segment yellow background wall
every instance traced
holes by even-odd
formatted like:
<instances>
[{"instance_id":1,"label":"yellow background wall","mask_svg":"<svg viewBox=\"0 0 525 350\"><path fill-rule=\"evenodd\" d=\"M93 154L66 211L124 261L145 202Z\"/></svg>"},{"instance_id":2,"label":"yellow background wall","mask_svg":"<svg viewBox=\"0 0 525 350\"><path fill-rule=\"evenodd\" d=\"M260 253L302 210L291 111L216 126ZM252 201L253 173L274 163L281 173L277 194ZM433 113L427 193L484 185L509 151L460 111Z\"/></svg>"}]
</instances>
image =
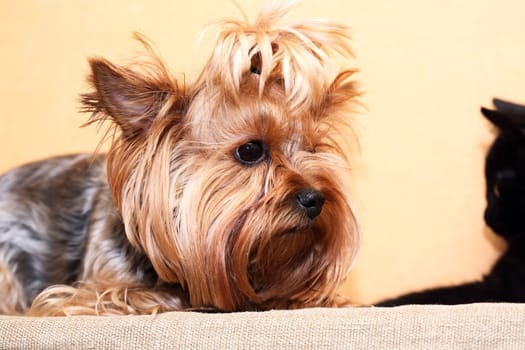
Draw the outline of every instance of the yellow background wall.
<instances>
[{"instance_id":1,"label":"yellow background wall","mask_svg":"<svg viewBox=\"0 0 525 350\"><path fill-rule=\"evenodd\" d=\"M353 29L354 44L367 111L356 117L356 129L360 137L360 152L353 155L354 165L353 190L362 225L364 240L359 262L343 290L357 302L367 303L413 289L479 278L505 247L484 225L482 218L484 202L483 156L493 137L490 126L479 115L479 105L489 106L493 95L525 103L525 2L521 0L443 0L439 1L403 0L306 0L292 17L326 17L349 24ZM78 0L72 1L44 0L0 1L0 172L23 162L56 154L93 150L102 134L91 128L78 128L86 120L78 111L78 94L85 90L86 56L100 55L122 63L140 51L139 45L130 38L136 29L153 40L174 71L196 72L202 60L195 49L195 37L202 26L219 17L240 15L233 3L227 0ZM238 0L252 19L259 6L259 0Z\"/></svg>"}]
</instances>

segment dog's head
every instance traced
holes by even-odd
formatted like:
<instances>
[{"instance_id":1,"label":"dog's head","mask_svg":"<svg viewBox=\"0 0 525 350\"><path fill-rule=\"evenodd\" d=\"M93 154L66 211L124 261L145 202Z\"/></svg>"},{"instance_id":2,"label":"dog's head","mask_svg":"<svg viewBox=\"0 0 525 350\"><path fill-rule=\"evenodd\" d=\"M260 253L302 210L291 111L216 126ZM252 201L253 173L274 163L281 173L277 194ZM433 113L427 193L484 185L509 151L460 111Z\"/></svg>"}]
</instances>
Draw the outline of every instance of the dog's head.
<instances>
[{"instance_id":1,"label":"dog's head","mask_svg":"<svg viewBox=\"0 0 525 350\"><path fill-rule=\"evenodd\" d=\"M359 245L359 233L342 177L348 167L344 151L338 142L348 125L348 113L358 93L352 78L353 70L336 70L335 57L349 58L347 27L325 21L310 21L280 27L277 21L289 11L290 3L282 2L262 10L254 25L232 20L218 23L216 41L211 56L197 79L190 83L176 81L158 58L137 70L114 65L102 59L91 59L93 92L84 96L84 104L97 120L112 120L120 132L108 154L108 180L131 242L146 254L162 281L180 284L188 293L190 307L212 307L224 310L260 309L334 305L336 290L349 271Z\"/></svg>"},{"instance_id":2,"label":"dog's head","mask_svg":"<svg viewBox=\"0 0 525 350\"><path fill-rule=\"evenodd\" d=\"M485 169L486 183L487 207L485 211L485 221L495 232L505 238L509 239L517 235L525 234L525 225L523 221L525 214L525 106L511 103L496 99L494 101L495 109L488 109L482 108L482 114L498 128L498 136L491 147L487 155Z\"/></svg>"}]
</instances>

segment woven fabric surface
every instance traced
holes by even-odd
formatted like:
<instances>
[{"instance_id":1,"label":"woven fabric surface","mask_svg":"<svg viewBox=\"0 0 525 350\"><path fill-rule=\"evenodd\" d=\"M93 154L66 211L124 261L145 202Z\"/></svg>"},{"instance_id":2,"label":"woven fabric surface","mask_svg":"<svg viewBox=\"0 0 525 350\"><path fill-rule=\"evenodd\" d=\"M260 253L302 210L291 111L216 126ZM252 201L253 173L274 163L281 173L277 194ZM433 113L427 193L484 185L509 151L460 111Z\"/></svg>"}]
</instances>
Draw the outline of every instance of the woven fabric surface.
<instances>
[{"instance_id":1,"label":"woven fabric surface","mask_svg":"<svg viewBox=\"0 0 525 350\"><path fill-rule=\"evenodd\" d=\"M473 304L454 306L408 306L389 308L308 309L304 310L211 314L187 312L174 312L151 316L72 317L40 318L0 316L0 349L7 349L197 349L402 349L525 349L525 304Z\"/></svg>"}]
</instances>

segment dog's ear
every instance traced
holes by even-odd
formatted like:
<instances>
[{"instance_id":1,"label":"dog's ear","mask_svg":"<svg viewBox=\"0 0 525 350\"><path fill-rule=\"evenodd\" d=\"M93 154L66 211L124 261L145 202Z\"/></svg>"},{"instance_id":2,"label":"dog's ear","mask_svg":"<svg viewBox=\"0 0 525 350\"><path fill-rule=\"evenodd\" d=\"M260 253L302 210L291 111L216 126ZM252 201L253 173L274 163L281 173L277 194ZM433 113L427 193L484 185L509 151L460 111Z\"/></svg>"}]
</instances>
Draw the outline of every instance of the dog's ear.
<instances>
[{"instance_id":1,"label":"dog's ear","mask_svg":"<svg viewBox=\"0 0 525 350\"><path fill-rule=\"evenodd\" d=\"M349 69L343 71L338 74L327 90L321 102L320 109L323 114L331 112L335 110L343 110L347 107L349 103L356 102L356 100L361 94L357 83L353 80L353 76L356 72L356 70Z\"/></svg>"},{"instance_id":2,"label":"dog's ear","mask_svg":"<svg viewBox=\"0 0 525 350\"><path fill-rule=\"evenodd\" d=\"M358 85L353 79L353 76L356 72L356 70L350 70L346 70L339 73L329 88L326 97L325 103L335 108L339 107L360 96Z\"/></svg>"},{"instance_id":3,"label":"dog's ear","mask_svg":"<svg viewBox=\"0 0 525 350\"><path fill-rule=\"evenodd\" d=\"M116 123L120 128L124 137L129 138L143 134L148 131L153 121L162 111L166 112L167 103L171 96L177 95L174 85L167 75L160 77L149 76L127 68L117 66L104 59L97 58L89 60L92 73L89 79L94 91L81 97L85 111L92 112L95 120L104 120L109 119Z\"/></svg>"}]
</instances>

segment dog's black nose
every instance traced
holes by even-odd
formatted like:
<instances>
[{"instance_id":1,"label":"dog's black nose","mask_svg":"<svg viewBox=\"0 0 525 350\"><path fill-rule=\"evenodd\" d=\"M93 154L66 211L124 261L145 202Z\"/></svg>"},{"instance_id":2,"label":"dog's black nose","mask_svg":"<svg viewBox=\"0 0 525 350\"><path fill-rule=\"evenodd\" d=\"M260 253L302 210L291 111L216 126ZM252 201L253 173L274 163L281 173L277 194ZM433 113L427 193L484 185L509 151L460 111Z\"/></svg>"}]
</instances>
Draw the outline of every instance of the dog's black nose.
<instances>
[{"instance_id":1,"label":"dog's black nose","mask_svg":"<svg viewBox=\"0 0 525 350\"><path fill-rule=\"evenodd\" d=\"M307 216L311 219L313 219L320 215L323 206L325 202L325 198L323 194L317 190L311 189L304 189L297 193L296 198L300 208L304 210Z\"/></svg>"}]
</instances>

